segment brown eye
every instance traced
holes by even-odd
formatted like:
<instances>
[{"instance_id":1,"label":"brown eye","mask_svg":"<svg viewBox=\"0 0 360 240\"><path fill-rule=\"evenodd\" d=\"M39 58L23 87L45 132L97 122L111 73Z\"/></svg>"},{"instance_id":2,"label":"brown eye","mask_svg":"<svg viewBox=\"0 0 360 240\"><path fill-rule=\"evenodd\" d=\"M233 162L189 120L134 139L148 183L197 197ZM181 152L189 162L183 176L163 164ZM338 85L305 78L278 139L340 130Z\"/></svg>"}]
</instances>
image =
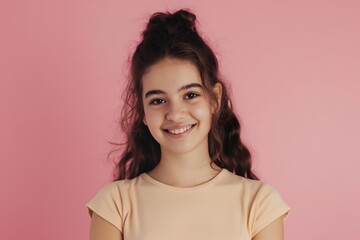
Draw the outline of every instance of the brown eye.
<instances>
[{"instance_id":1,"label":"brown eye","mask_svg":"<svg viewBox=\"0 0 360 240\"><path fill-rule=\"evenodd\" d=\"M198 95L199 97L199 94L192 92L190 92L186 94L185 97L187 99L192 99L197 97Z\"/></svg>"},{"instance_id":2,"label":"brown eye","mask_svg":"<svg viewBox=\"0 0 360 240\"><path fill-rule=\"evenodd\" d=\"M154 100L150 101L150 105L158 105L164 102L166 102L162 99L152 99Z\"/></svg>"}]
</instances>

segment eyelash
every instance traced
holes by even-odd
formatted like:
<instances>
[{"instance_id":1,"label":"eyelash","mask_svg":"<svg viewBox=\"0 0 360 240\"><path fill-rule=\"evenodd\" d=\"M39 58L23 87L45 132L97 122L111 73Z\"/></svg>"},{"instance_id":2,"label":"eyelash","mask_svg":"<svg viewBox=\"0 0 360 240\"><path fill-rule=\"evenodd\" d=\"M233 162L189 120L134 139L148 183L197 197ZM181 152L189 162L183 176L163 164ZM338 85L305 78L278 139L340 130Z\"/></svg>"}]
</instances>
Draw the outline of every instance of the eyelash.
<instances>
[{"instance_id":1,"label":"eyelash","mask_svg":"<svg viewBox=\"0 0 360 240\"><path fill-rule=\"evenodd\" d=\"M185 99L189 99L190 100L195 98L199 96L200 96L200 94L193 92L189 92L185 94ZM149 104L152 105L158 105L164 102L166 100L162 99L155 99L151 100ZM163 101L160 103L155 103L159 101ZM190 95L193 97L187 98Z\"/></svg>"},{"instance_id":2,"label":"eyelash","mask_svg":"<svg viewBox=\"0 0 360 240\"><path fill-rule=\"evenodd\" d=\"M152 105L158 105L162 103L154 103L161 100L161 101L165 101L162 99L154 99L152 100L151 100L149 104Z\"/></svg>"},{"instance_id":3,"label":"eyelash","mask_svg":"<svg viewBox=\"0 0 360 240\"><path fill-rule=\"evenodd\" d=\"M190 92L185 95L187 96L191 95L195 95L196 96L189 98L191 99L195 98L199 96L200 96L200 95L194 92Z\"/></svg>"}]
</instances>

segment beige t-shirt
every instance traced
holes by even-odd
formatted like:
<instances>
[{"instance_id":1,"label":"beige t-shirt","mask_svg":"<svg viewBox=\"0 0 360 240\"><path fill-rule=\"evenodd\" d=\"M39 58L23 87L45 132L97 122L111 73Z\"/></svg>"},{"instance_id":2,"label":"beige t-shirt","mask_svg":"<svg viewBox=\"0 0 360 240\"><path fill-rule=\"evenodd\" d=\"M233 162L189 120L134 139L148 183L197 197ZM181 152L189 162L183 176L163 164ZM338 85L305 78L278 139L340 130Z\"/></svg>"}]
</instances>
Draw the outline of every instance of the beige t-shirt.
<instances>
[{"instance_id":1,"label":"beige t-shirt","mask_svg":"<svg viewBox=\"0 0 360 240\"><path fill-rule=\"evenodd\" d=\"M120 180L111 183L101 188L86 206L90 215L94 212L111 223L122 232L124 240L231 240L251 240L253 236L274 220L282 215L287 216L290 209L276 190L268 184L255 180L251 180L234 174L226 169L222 169L216 176L206 183L192 187L176 187L168 185L154 179L144 172L134 179Z\"/></svg>"}]
</instances>

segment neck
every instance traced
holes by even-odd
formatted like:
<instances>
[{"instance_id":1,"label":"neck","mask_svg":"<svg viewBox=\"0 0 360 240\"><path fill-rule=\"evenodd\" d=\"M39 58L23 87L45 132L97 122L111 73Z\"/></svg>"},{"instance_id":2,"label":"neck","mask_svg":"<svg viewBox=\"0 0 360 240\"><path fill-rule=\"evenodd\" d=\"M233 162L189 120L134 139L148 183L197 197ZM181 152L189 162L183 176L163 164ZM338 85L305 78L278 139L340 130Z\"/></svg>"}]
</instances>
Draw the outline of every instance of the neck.
<instances>
[{"instance_id":1,"label":"neck","mask_svg":"<svg viewBox=\"0 0 360 240\"><path fill-rule=\"evenodd\" d=\"M221 168L214 164L210 166L211 160L208 151L202 151L183 153L172 153L162 149L160 163L151 171L148 174L152 177L164 183L174 186L185 187L192 186L200 184L209 180L218 174Z\"/></svg>"}]
</instances>

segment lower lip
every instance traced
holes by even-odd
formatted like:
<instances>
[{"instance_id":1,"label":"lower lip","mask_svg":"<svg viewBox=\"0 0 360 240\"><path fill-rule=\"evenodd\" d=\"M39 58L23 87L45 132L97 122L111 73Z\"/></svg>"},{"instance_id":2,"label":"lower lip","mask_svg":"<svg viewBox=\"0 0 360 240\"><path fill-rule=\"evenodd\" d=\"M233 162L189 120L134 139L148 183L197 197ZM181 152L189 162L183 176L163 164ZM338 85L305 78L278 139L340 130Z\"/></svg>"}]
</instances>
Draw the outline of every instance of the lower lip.
<instances>
[{"instance_id":1,"label":"lower lip","mask_svg":"<svg viewBox=\"0 0 360 240\"><path fill-rule=\"evenodd\" d=\"M173 138L180 138L185 136L189 134L196 125L194 126L193 126L188 130L182 133L176 134L171 134L170 132L166 131L164 131L167 135Z\"/></svg>"}]
</instances>

